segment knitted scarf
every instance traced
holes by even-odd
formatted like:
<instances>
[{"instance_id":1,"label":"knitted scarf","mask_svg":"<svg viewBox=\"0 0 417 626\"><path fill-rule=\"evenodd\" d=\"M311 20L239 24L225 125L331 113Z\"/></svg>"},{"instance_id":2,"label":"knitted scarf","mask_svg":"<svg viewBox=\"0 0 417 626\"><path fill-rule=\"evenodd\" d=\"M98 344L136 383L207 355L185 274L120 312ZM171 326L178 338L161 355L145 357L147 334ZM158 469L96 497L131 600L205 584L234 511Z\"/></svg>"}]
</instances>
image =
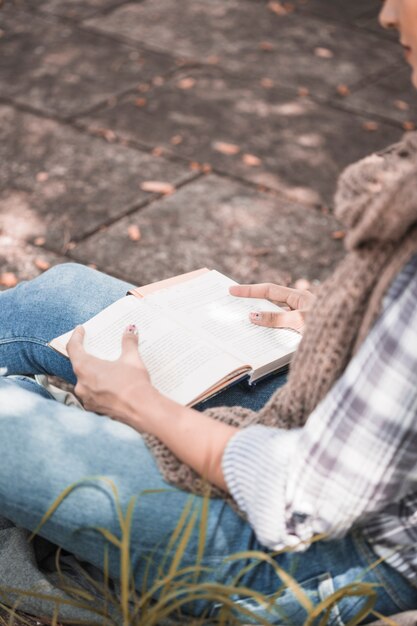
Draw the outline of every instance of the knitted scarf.
<instances>
[{"instance_id":1,"label":"knitted scarf","mask_svg":"<svg viewBox=\"0 0 417 626\"><path fill-rule=\"evenodd\" d=\"M335 214L346 228L345 246L347 254L331 276L321 286L314 305L309 314L304 335L292 363L287 383L273 395L259 413L240 407L222 407L206 410L206 414L217 420L239 427L246 427L255 424L284 428L298 427L304 424L310 414L329 391L360 347L380 313L383 296L391 282L404 265L417 251L417 133L408 133L401 142L382 152L368 157L346 169L339 181L335 199ZM160 470L167 481L183 489L199 494L207 493L207 485L195 472L181 462L154 436L144 435L146 442L154 454ZM209 495L216 497L226 495L214 486Z\"/></svg>"}]
</instances>

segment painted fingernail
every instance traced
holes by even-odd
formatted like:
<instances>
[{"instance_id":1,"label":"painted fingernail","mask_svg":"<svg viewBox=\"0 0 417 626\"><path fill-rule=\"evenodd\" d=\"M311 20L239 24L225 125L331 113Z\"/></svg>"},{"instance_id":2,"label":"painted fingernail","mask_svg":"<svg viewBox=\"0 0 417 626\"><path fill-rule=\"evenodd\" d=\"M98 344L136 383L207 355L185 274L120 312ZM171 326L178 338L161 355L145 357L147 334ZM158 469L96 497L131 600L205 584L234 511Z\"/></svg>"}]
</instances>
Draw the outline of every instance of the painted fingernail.
<instances>
[{"instance_id":1,"label":"painted fingernail","mask_svg":"<svg viewBox=\"0 0 417 626\"><path fill-rule=\"evenodd\" d=\"M130 324L126 329L126 333L131 334L138 334L138 332L137 328L135 324Z\"/></svg>"},{"instance_id":2,"label":"painted fingernail","mask_svg":"<svg viewBox=\"0 0 417 626\"><path fill-rule=\"evenodd\" d=\"M263 313L257 312L251 312L250 314L250 318L257 321L261 320L262 314Z\"/></svg>"}]
</instances>

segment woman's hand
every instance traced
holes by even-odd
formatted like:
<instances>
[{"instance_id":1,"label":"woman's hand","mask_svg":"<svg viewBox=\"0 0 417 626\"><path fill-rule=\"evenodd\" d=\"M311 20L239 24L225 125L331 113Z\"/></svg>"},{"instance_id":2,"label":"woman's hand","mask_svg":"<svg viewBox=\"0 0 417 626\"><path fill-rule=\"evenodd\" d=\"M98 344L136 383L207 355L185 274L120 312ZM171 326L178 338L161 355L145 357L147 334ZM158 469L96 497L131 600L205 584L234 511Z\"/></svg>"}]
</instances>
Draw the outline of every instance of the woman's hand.
<instances>
[{"instance_id":1,"label":"woman's hand","mask_svg":"<svg viewBox=\"0 0 417 626\"><path fill-rule=\"evenodd\" d=\"M282 305L286 306L287 310L282 312L275 312L261 311L251 312L250 317L251 322L258 325L275 328L290 328L302 333L304 329L306 316L314 301L315 297L312 293L306 290L302 290L294 289L269 283L261 283L263 284L245 285L237 285L230 287L230 293L235 296L242 297L261 298L266 299L277 305Z\"/></svg>"},{"instance_id":2,"label":"woman's hand","mask_svg":"<svg viewBox=\"0 0 417 626\"><path fill-rule=\"evenodd\" d=\"M108 415L131 425L139 403L141 407L141 414L155 413L159 402L158 393L151 383L150 377L139 354L138 345L138 336L136 328L133 324L127 328L122 338L122 352L120 358L114 361L102 360L91 355L86 352L83 345L85 332L82 326L76 328L67 345L67 350L77 378L75 392L82 402L85 408L94 412Z\"/></svg>"},{"instance_id":3,"label":"woman's hand","mask_svg":"<svg viewBox=\"0 0 417 626\"><path fill-rule=\"evenodd\" d=\"M122 355L115 361L104 361L86 353L83 345L85 332L81 326L76 329L67 345L67 349L78 381L74 391L83 403L86 409L113 417L142 432L153 434L166 444L177 457L209 481L227 492L227 486L224 479L221 463L227 443L236 432L236 428L213 420L205 415L190 408L182 406L164 396L153 387L148 373L140 357L138 347L138 336L134 325L125 330L122 340Z\"/></svg>"}]
</instances>

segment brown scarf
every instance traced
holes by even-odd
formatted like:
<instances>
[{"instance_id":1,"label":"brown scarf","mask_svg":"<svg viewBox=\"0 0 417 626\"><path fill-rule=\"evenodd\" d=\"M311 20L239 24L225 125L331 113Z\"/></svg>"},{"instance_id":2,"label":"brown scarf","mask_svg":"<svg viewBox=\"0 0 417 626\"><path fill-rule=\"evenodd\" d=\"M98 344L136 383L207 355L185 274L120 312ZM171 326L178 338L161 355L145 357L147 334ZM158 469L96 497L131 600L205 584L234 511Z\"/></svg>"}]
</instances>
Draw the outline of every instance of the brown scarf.
<instances>
[{"instance_id":1,"label":"brown scarf","mask_svg":"<svg viewBox=\"0 0 417 626\"><path fill-rule=\"evenodd\" d=\"M404 265L417 251L417 133L408 133L402 142L377 155L373 155L347 168L340 179L335 199L335 213L348 229L345 244L347 254L335 271L320 288L315 304L309 315L305 333L292 364L287 384L275 393L259 413L240 407L222 407L205 411L213 418L240 427L256 424L285 428L300 427L340 376L365 339L381 310L382 299L389 285ZM203 481L188 467L183 464L155 437L145 435L145 440L154 454L160 470L167 481L186 490L201 494L207 489ZM212 487L211 496L225 495L219 490Z\"/></svg>"}]
</instances>

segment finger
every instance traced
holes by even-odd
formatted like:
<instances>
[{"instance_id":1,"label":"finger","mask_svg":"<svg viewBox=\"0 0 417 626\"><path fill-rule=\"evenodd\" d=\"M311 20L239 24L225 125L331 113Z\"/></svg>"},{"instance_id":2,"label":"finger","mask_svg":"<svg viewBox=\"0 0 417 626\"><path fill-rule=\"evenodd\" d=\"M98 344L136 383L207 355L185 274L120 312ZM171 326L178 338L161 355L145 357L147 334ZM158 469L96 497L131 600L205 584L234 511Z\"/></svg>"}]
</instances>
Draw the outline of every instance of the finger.
<instances>
[{"instance_id":1,"label":"finger","mask_svg":"<svg viewBox=\"0 0 417 626\"><path fill-rule=\"evenodd\" d=\"M140 361L139 350L139 337L137 328L133 323L126 328L122 338L122 348L121 359L128 363L136 364Z\"/></svg>"},{"instance_id":2,"label":"finger","mask_svg":"<svg viewBox=\"0 0 417 626\"><path fill-rule=\"evenodd\" d=\"M298 332L302 332L305 325L305 313L300 310L280 313L270 312L252 312L250 315L251 322L257 325L266 327L277 328L289 328L297 331Z\"/></svg>"},{"instance_id":3,"label":"finger","mask_svg":"<svg viewBox=\"0 0 417 626\"><path fill-rule=\"evenodd\" d=\"M69 341L66 346L67 352L71 361L76 360L85 354L84 346L85 330L82 326L78 326L73 332Z\"/></svg>"},{"instance_id":4,"label":"finger","mask_svg":"<svg viewBox=\"0 0 417 626\"><path fill-rule=\"evenodd\" d=\"M262 284L244 285L235 285L230 287L229 291L232 295L240 297L261 298L267 299L273 302L284 303L293 309L298 308L301 293L297 290L271 283L260 283Z\"/></svg>"}]
</instances>

